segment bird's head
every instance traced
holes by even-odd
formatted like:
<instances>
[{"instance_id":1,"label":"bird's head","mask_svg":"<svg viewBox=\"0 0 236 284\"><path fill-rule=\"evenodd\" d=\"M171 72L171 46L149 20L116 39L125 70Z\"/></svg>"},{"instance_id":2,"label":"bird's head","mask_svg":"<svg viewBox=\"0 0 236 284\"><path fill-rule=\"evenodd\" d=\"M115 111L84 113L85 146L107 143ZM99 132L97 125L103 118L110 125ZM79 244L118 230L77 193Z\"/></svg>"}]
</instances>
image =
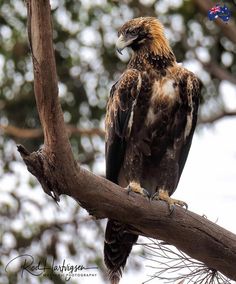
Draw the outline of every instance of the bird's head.
<instances>
[{"instance_id":1,"label":"bird's head","mask_svg":"<svg viewBox=\"0 0 236 284\"><path fill-rule=\"evenodd\" d=\"M118 34L118 39L116 45L117 50L120 54L124 48L129 47L136 51L144 49L145 50L152 51L153 53L162 55L170 51L169 43L168 42L164 35L164 30L162 24L156 18L152 17L138 17L140 18L135 18L127 22L119 29Z\"/></svg>"}]
</instances>

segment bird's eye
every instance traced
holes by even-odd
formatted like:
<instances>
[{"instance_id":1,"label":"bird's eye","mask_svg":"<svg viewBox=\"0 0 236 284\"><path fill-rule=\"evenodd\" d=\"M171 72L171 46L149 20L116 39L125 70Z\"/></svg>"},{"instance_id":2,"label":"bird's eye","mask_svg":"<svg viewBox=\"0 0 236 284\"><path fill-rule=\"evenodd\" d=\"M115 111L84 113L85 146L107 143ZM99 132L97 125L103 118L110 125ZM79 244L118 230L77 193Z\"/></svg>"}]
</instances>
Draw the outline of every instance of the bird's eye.
<instances>
[{"instance_id":1,"label":"bird's eye","mask_svg":"<svg viewBox=\"0 0 236 284\"><path fill-rule=\"evenodd\" d=\"M132 35L136 35L137 33L138 32L134 29L130 31L131 36Z\"/></svg>"}]
</instances>

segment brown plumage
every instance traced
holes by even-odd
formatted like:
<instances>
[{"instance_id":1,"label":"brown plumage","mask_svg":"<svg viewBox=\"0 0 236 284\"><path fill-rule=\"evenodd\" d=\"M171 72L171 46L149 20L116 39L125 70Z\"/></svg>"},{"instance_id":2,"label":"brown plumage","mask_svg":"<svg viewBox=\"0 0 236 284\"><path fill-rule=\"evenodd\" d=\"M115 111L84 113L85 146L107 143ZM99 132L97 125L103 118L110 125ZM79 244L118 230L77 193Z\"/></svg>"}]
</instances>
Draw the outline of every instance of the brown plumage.
<instances>
[{"instance_id":1,"label":"brown plumage","mask_svg":"<svg viewBox=\"0 0 236 284\"><path fill-rule=\"evenodd\" d=\"M137 193L166 201L172 211L175 204L182 206L187 204L169 197L176 189L188 155L197 119L197 114L201 85L199 80L193 73L178 65L164 33L162 25L156 18L148 17L144 17L131 20L123 25L118 33L117 49L120 53L124 47L131 47L133 51L132 56L127 68L116 83L112 87L107 106L106 121L106 178ZM138 236L127 232L127 226L113 220L109 220L106 229L104 251L105 262L109 272L111 283L118 283L130 252L133 244L137 241Z\"/></svg>"}]
</instances>

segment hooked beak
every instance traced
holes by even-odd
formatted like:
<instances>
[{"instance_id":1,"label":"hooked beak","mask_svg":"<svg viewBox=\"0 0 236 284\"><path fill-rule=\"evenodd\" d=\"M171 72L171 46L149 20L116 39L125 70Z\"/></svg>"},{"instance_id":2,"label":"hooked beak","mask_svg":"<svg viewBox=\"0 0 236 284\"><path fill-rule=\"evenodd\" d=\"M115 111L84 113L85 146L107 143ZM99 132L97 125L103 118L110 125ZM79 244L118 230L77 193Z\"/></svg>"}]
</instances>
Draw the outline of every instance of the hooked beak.
<instances>
[{"instance_id":1,"label":"hooked beak","mask_svg":"<svg viewBox=\"0 0 236 284\"><path fill-rule=\"evenodd\" d=\"M127 39L121 34L118 39L116 43L116 49L118 53L122 55L122 51L124 48L129 46L138 36L133 37L129 39Z\"/></svg>"}]
</instances>

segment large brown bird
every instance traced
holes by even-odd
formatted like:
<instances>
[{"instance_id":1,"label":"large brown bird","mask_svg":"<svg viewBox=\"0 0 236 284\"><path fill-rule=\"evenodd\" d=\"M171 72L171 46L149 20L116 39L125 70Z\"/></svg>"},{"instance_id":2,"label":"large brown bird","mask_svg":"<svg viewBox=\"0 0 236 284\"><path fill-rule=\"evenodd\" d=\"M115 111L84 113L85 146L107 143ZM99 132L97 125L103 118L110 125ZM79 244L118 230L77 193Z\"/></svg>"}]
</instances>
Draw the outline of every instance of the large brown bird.
<instances>
[{"instance_id":1,"label":"large brown bird","mask_svg":"<svg viewBox=\"0 0 236 284\"><path fill-rule=\"evenodd\" d=\"M127 68L112 88L107 106L106 121L106 178L119 185L137 193L167 202L171 211L175 204L182 206L186 205L184 202L170 198L177 186L187 158L196 124L201 84L198 78L191 72L177 64L175 56L164 34L163 27L157 19L152 17L141 17L130 20L121 27L118 33L117 49L120 53L125 47L131 47L133 53ZM104 256L110 279L113 284L118 283L133 245L137 240L138 236L128 232L125 225L113 220L108 220L105 236Z\"/></svg>"}]
</instances>

